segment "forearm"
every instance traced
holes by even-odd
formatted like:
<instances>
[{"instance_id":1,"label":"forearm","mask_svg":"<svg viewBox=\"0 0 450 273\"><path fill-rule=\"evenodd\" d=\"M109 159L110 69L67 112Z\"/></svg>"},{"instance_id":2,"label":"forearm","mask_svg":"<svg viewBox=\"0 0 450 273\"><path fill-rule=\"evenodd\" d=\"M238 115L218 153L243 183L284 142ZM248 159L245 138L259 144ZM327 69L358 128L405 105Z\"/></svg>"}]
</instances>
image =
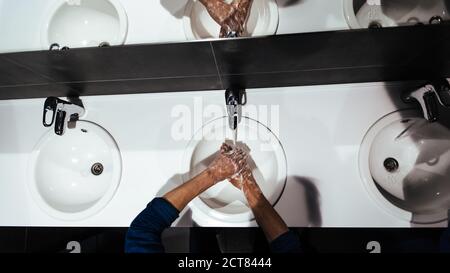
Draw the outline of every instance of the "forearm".
<instances>
[{"instance_id":1,"label":"forearm","mask_svg":"<svg viewBox=\"0 0 450 273\"><path fill-rule=\"evenodd\" d=\"M271 242L289 230L287 226L283 220L275 210L270 203L265 197L259 188L255 183L245 183L243 187L246 198L258 224L263 230L265 234L268 241Z\"/></svg>"},{"instance_id":2,"label":"forearm","mask_svg":"<svg viewBox=\"0 0 450 273\"><path fill-rule=\"evenodd\" d=\"M166 194L161 198L156 198L150 202L146 208L134 219L127 233L125 250L128 252L164 252L164 248L161 242L161 234L163 230L171 225L174 220L178 217L179 212L183 210L190 201L215 183L214 177L210 174L208 169L189 181Z\"/></svg>"},{"instance_id":3,"label":"forearm","mask_svg":"<svg viewBox=\"0 0 450 273\"><path fill-rule=\"evenodd\" d=\"M163 197L169 202L177 209L181 211L185 208L190 201L203 192L216 183L215 179L210 173L208 169L207 169L192 179L171 191L164 195Z\"/></svg>"}]
</instances>

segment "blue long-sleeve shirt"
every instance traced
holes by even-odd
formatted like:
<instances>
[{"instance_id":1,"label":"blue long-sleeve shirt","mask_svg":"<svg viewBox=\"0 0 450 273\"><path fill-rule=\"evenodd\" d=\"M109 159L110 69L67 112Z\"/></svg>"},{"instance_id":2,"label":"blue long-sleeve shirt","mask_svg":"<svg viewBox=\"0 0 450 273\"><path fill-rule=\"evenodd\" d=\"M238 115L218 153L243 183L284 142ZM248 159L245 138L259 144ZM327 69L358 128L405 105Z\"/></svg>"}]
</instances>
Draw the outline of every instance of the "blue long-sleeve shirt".
<instances>
[{"instance_id":1,"label":"blue long-sleeve shirt","mask_svg":"<svg viewBox=\"0 0 450 273\"><path fill-rule=\"evenodd\" d=\"M163 230L169 227L179 216L179 212L173 205L163 198L154 198L147 206L133 221L130 226L127 233L125 245L125 252L130 253L158 253L165 252L161 237ZM300 252L301 250L298 236L293 231L288 231L277 238L270 243L271 252L279 253Z\"/></svg>"}]
</instances>

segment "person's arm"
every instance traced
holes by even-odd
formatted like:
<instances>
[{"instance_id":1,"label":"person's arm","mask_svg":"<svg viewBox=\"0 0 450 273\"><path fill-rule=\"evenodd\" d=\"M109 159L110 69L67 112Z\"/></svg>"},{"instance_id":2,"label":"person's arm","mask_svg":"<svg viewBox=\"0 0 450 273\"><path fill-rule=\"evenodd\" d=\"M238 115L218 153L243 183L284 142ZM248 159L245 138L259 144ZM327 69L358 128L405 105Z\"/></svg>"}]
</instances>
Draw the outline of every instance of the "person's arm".
<instances>
[{"instance_id":1,"label":"person's arm","mask_svg":"<svg viewBox=\"0 0 450 273\"><path fill-rule=\"evenodd\" d=\"M161 240L162 231L168 227L178 218L179 214L191 200L214 184L216 182L208 169L207 169L192 179L166 194L163 198L154 198L141 213L133 220L127 233L125 251L129 253L157 253L165 251Z\"/></svg>"},{"instance_id":2,"label":"person's arm","mask_svg":"<svg viewBox=\"0 0 450 273\"><path fill-rule=\"evenodd\" d=\"M141 213L133 220L127 233L125 247L125 252L132 253L149 253L164 252L164 248L161 241L161 235L164 229L168 227L175 221L179 214L191 200L216 183L225 179L236 173L245 165L246 155L241 149L232 149L229 145L223 144L219 154L206 170L185 183L179 186L166 194L161 198L154 198Z\"/></svg>"},{"instance_id":3,"label":"person's arm","mask_svg":"<svg viewBox=\"0 0 450 273\"><path fill-rule=\"evenodd\" d=\"M209 169L207 169L192 179L173 190L165 194L163 198L164 198L175 207L178 211L182 211L187 205L190 201L213 185L218 182L212 175Z\"/></svg>"},{"instance_id":4,"label":"person's arm","mask_svg":"<svg viewBox=\"0 0 450 273\"><path fill-rule=\"evenodd\" d=\"M229 144L223 144L220 149L220 153L214 160L207 169L189 181L164 195L164 198L180 211L183 210L190 201L216 183L226 179L242 169L245 164L247 156L243 150L239 149L233 149Z\"/></svg>"},{"instance_id":5,"label":"person's arm","mask_svg":"<svg viewBox=\"0 0 450 273\"><path fill-rule=\"evenodd\" d=\"M243 170L240 178L229 179L235 186L242 189L249 205L253 213L258 224L262 229L268 241L273 252L300 252L301 250L299 238L294 232L290 231L286 224L270 203L266 198L257 184L252 174L251 170L248 167Z\"/></svg>"},{"instance_id":6,"label":"person's arm","mask_svg":"<svg viewBox=\"0 0 450 273\"><path fill-rule=\"evenodd\" d=\"M256 220L259 225L263 230L269 243L271 242L281 235L289 230L287 226L283 220L265 197L256 183L252 182L248 182L243 184L243 190L246 197L249 205L254 215Z\"/></svg>"},{"instance_id":7,"label":"person's arm","mask_svg":"<svg viewBox=\"0 0 450 273\"><path fill-rule=\"evenodd\" d=\"M440 238L440 252L443 253L450 253L450 208L448 211L448 217L447 219L448 225L447 229L445 229Z\"/></svg>"},{"instance_id":8,"label":"person's arm","mask_svg":"<svg viewBox=\"0 0 450 273\"><path fill-rule=\"evenodd\" d=\"M170 226L179 216L179 211L164 198L154 198L141 213L138 214L131 224L126 234L125 247L125 253L160 253L165 251L161 239L161 235L164 229Z\"/></svg>"}]
</instances>

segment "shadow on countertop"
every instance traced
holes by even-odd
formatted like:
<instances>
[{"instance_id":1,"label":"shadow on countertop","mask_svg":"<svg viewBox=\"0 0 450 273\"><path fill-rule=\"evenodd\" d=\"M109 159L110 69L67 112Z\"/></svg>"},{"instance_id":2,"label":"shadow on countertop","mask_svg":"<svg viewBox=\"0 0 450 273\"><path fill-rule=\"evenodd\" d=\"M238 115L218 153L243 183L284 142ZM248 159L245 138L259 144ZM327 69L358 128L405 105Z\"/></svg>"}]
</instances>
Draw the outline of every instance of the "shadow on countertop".
<instances>
[{"instance_id":1,"label":"shadow on countertop","mask_svg":"<svg viewBox=\"0 0 450 273\"><path fill-rule=\"evenodd\" d=\"M288 177L288 181L291 180L296 183L302 185L304 192L304 197L303 202L307 212L307 221L309 224L308 226L318 227L322 226L322 219L320 207L320 194L312 178L296 176L291 176L293 177Z\"/></svg>"}]
</instances>

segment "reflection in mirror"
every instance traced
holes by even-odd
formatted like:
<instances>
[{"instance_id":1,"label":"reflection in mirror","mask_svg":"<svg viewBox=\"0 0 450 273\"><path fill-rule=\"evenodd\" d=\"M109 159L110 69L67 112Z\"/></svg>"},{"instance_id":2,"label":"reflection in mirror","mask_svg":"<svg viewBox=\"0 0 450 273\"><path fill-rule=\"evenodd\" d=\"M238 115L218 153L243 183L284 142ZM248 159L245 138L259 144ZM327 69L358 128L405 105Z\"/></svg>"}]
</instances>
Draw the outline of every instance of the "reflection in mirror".
<instances>
[{"instance_id":1,"label":"reflection in mirror","mask_svg":"<svg viewBox=\"0 0 450 273\"><path fill-rule=\"evenodd\" d=\"M390 27L423 24L439 24L444 22L450 20L449 10L450 4L450 0L361 0L344 0L344 11L347 22L350 28L373 28Z\"/></svg>"},{"instance_id":2,"label":"reflection in mirror","mask_svg":"<svg viewBox=\"0 0 450 273\"><path fill-rule=\"evenodd\" d=\"M101 44L118 45L183 42L194 40L239 36L245 37L339 30L374 27L388 27L421 24L437 24L445 22L450 19L448 12L450 5L450 0L344 0L340 1L318 0L163 0L156 1L108 0L39 0L17 1L0 0L0 53L39 50L48 50L51 44L56 43L62 48L96 47Z\"/></svg>"},{"instance_id":3,"label":"reflection in mirror","mask_svg":"<svg viewBox=\"0 0 450 273\"><path fill-rule=\"evenodd\" d=\"M211 38L247 37L254 36L271 35L276 34L279 19L278 16L278 8L275 0L262 0L256 1L242 0L238 0L222 2L222 0L202 0L198 1L188 1L183 18L183 24L186 37L189 40Z\"/></svg>"}]
</instances>

